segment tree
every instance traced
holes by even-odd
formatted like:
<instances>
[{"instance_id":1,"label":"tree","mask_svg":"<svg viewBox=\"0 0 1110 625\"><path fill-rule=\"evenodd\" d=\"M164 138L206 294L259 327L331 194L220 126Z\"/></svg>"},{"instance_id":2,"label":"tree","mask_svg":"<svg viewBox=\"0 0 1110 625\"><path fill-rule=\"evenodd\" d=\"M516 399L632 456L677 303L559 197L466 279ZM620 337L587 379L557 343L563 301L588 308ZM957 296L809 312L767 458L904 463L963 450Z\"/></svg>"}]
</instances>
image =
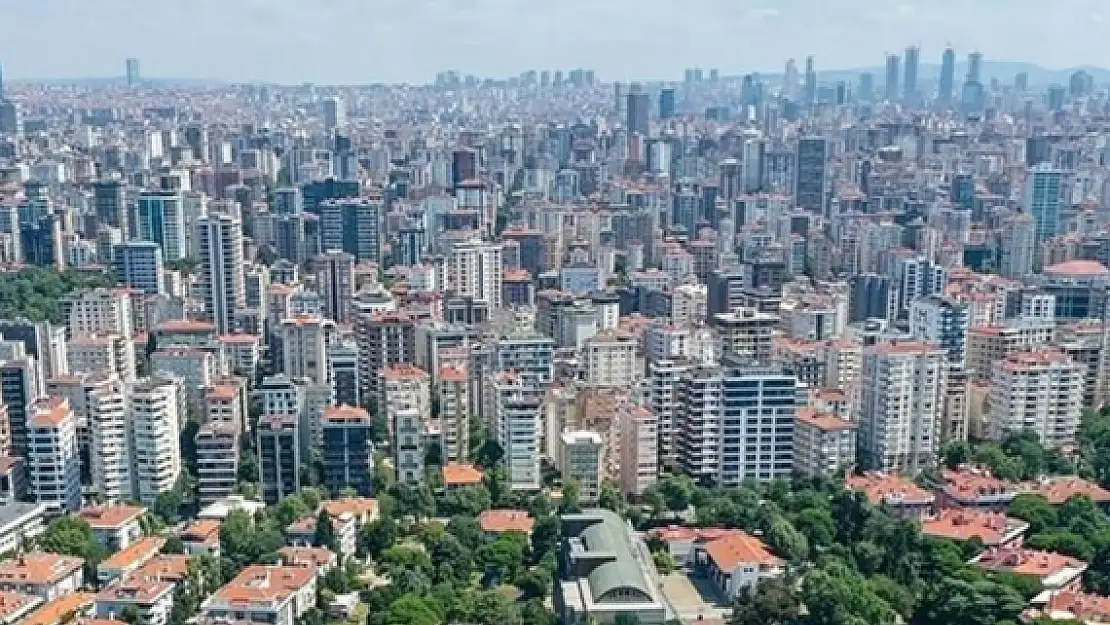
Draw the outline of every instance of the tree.
<instances>
[{"instance_id":1,"label":"tree","mask_svg":"<svg viewBox=\"0 0 1110 625\"><path fill-rule=\"evenodd\" d=\"M138 609L134 604L127 604L121 609L120 616L120 620L131 625L136 625L142 622Z\"/></svg>"},{"instance_id":2,"label":"tree","mask_svg":"<svg viewBox=\"0 0 1110 625\"><path fill-rule=\"evenodd\" d=\"M1029 493L1021 493L1014 498L1007 511L1008 516L1014 517L1025 521L1030 524L1029 530L1031 534L1037 534L1057 524L1057 511L1042 495Z\"/></svg>"},{"instance_id":3,"label":"tree","mask_svg":"<svg viewBox=\"0 0 1110 625\"><path fill-rule=\"evenodd\" d=\"M642 625L639 617L633 614L623 613L617 615L614 621L614 625Z\"/></svg>"},{"instance_id":4,"label":"tree","mask_svg":"<svg viewBox=\"0 0 1110 625\"><path fill-rule=\"evenodd\" d=\"M535 598L544 599L552 587L553 582L551 574L541 567L538 567L530 571L526 571L517 577L515 584L520 590L522 594L521 598L525 600Z\"/></svg>"},{"instance_id":5,"label":"tree","mask_svg":"<svg viewBox=\"0 0 1110 625\"><path fill-rule=\"evenodd\" d=\"M996 625L1004 621L1015 621L1025 605L1025 600L1014 588L985 579L974 581L946 577L928 586L914 618L915 625L948 625L954 623L965 625Z\"/></svg>"},{"instance_id":6,"label":"tree","mask_svg":"<svg viewBox=\"0 0 1110 625\"><path fill-rule=\"evenodd\" d=\"M441 621L441 616L435 608L426 600L416 595L407 594L394 601L389 607L385 621L386 625L438 625Z\"/></svg>"},{"instance_id":7,"label":"tree","mask_svg":"<svg viewBox=\"0 0 1110 625\"><path fill-rule=\"evenodd\" d=\"M606 481L602 486L599 495L599 503L600 507L616 512L623 515L626 505L624 495L618 487L610 481Z\"/></svg>"},{"instance_id":8,"label":"tree","mask_svg":"<svg viewBox=\"0 0 1110 625\"><path fill-rule=\"evenodd\" d=\"M151 509L152 513L160 517L168 524L172 524L177 523L180 519L180 510L182 503L182 499L180 488L176 487L173 490L165 492L159 493Z\"/></svg>"},{"instance_id":9,"label":"tree","mask_svg":"<svg viewBox=\"0 0 1110 625\"><path fill-rule=\"evenodd\" d=\"M381 518L366 524L359 533L359 550L364 554L376 559L395 542L398 532L396 521L392 518L383 514Z\"/></svg>"},{"instance_id":10,"label":"tree","mask_svg":"<svg viewBox=\"0 0 1110 625\"><path fill-rule=\"evenodd\" d=\"M960 440L954 440L945 445L941 453L945 466L950 469L955 469L962 465L966 465L971 459L971 448L966 441Z\"/></svg>"},{"instance_id":11,"label":"tree","mask_svg":"<svg viewBox=\"0 0 1110 625\"><path fill-rule=\"evenodd\" d=\"M486 440L478 450L475 460L478 465L487 471L498 465L504 457L504 451L500 445L495 441L491 440Z\"/></svg>"},{"instance_id":12,"label":"tree","mask_svg":"<svg viewBox=\"0 0 1110 625\"><path fill-rule=\"evenodd\" d=\"M745 589L734 603L732 614L727 621L728 625L791 625L797 621L800 613L800 606L794 594L787 584L782 579L769 579L760 583L756 592L752 593L749 589Z\"/></svg>"},{"instance_id":13,"label":"tree","mask_svg":"<svg viewBox=\"0 0 1110 625\"><path fill-rule=\"evenodd\" d=\"M331 518L325 509L321 509L317 517L314 538L314 543L318 546L325 547L335 553L339 553L339 545Z\"/></svg>"},{"instance_id":14,"label":"tree","mask_svg":"<svg viewBox=\"0 0 1110 625\"><path fill-rule=\"evenodd\" d=\"M853 625L859 623L894 625L898 618L893 609L867 586L862 578L842 565L818 569L807 575L802 585L801 599L808 611L807 623L811 625Z\"/></svg>"},{"instance_id":15,"label":"tree","mask_svg":"<svg viewBox=\"0 0 1110 625\"><path fill-rule=\"evenodd\" d=\"M455 537L462 545L471 550L477 549L482 543L484 539L484 534L479 523L475 518L464 516L454 516L449 521L446 527L447 533Z\"/></svg>"},{"instance_id":16,"label":"tree","mask_svg":"<svg viewBox=\"0 0 1110 625\"><path fill-rule=\"evenodd\" d=\"M503 534L496 540L480 547L475 555L480 566L484 569L498 569L506 579L514 579L524 565L525 547L528 538L524 535L514 532L508 532Z\"/></svg>"},{"instance_id":17,"label":"tree","mask_svg":"<svg viewBox=\"0 0 1110 625\"><path fill-rule=\"evenodd\" d=\"M568 479L564 485L562 491L562 499L560 507L560 511L564 514L581 512L580 498L581 488L580 483L575 479Z\"/></svg>"},{"instance_id":18,"label":"tree","mask_svg":"<svg viewBox=\"0 0 1110 625\"><path fill-rule=\"evenodd\" d=\"M537 519L534 525L532 535L532 542L533 550L537 559L542 559L545 554L554 552L558 545L561 535L561 522L559 517L549 515Z\"/></svg>"},{"instance_id":19,"label":"tree","mask_svg":"<svg viewBox=\"0 0 1110 625\"><path fill-rule=\"evenodd\" d=\"M685 511L691 503L695 488L693 480L688 476L683 475L679 476L669 475L664 477L656 484L663 498L668 509L675 512Z\"/></svg>"},{"instance_id":20,"label":"tree","mask_svg":"<svg viewBox=\"0 0 1110 625\"><path fill-rule=\"evenodd\" d=\"M185 552L183 541L179 536L171 536L167 538L162 550L162 553L169 554L184 554Z\"/></svg>"},{"instance_id":21,"label":"tree","mask_svg":"<svg viewBox=\"0 0 1110 625\"><path fill-rule=\"evenodd\" d=\"M404 570L417 570L430 576L434 569L430 556L425 550L416 546L403 544L390 547L381 553L379 560L380 564L392 575Z\"/></svg>"},{"instance_id":22,"label":"tree","mask_svg":"<svg viewBox=\"0 0 1110 625\"><path fill-rule=\"evenodd\" d=\"M38 540L40 546L44 551L64 555L76 556L84 559L93 566L107 556L107 551L96 539L89 525L84 519L74 516L62 516L51 522Z\"/></svg>"},{"instance_id":23,"label":"tree","mask_svg":"<svg viewBox=\"0 0 1110 625\"><path fill-rule=\"evenodd\" d=\"M767 530L767 543L774 551L788 560L795 563L800 563L805 560L809 552L809 546L805 536L799 532L784 518L779 518L774 521Z\"/></svg>"}]
</instances>

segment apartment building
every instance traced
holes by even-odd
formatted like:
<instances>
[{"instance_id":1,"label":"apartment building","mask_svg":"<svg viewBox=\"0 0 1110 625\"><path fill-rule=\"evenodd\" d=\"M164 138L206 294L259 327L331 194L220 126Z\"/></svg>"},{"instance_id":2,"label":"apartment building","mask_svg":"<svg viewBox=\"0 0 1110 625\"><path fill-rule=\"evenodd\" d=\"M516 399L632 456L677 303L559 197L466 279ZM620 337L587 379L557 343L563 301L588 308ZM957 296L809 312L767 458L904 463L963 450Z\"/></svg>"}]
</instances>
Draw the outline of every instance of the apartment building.
<instances>
[{"instance_id":1,"label":"apartment building","mask_svg":"<svg viewBox=\"0 0 1110 625\"><path fill-rule=\"evenodd\" d=\"M50 513L58 514L76 511L81 504L80 475L80 459L77 439L76 420L67 400L54 397L37 401L31 407L27 422L28 444L27 463L31 496L38 502L46 505Z\"/></svg>"},{"instance_id":2,"label":"apartment building","mask_svg":"<svg viewBox=\"0 0 1110 625\"><path fill-rule=\"evenodd\" d=\"M1065 352L1052 348L1039 348L1028 351L1015 353L995 363L990 390L988 436L994 440L1000 440L1008 434L1028 430L1035 432L1046 446L1055 448L1074 443L1083 408L1083 367L1069 358Z\"/></svg>"}]
</instances>

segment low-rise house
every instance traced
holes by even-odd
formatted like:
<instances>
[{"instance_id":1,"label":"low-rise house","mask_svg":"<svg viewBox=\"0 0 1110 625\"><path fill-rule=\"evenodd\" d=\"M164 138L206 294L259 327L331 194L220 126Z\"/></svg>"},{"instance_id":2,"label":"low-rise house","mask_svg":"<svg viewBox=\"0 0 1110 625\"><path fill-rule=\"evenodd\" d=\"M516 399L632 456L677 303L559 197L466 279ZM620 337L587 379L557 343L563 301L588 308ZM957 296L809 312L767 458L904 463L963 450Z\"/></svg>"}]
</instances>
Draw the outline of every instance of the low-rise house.
<instances>
[{"instance_id":1,"label":"low-rise house","mask_svg":"<svg viewBox=\"0 0 1110 625\"><path fill-rule=\"evenodd\" d=\"M162 554L153 558L137 570L134 575L140 579L151 579L170 582L176 585L186 581L190 575L190 565L191 557L183 554Z\"/></svg>"},{"instance_id":2,"label":"low-rise house","mask_svg":"<svg viewBox=\"0 0 1110 625\"><path fill-rule=\"evenodd\" d=\"M233 511L244 511L252 517L259 512L265 509L265 504L259 501L250 500L240 495L232 495L218 500L201 509L198 515L198 519L211 519L220 521L224 521Z\"/></svg>"},{"instance_id":3,"label":"low-rise house","mask_svg":"<svg viewBox=\"0 0 1110 625\"><path fill-rule=\"evenodd\" d=\"M194 556L201 555L210 555L220 557L220 533L221 521L214 519L200 519L186 526L180 535L186 554Z\"/></svg>"},{"instance_id":4,"label":"low-rise house","mask_svg":"<svg viewBox=\"0 0 1110 625\"><path fill-rule=\"evenodd\" d=\"M44 504L13 502L0 505L0 553L13 553L20 550L27 540L36 538L45 531L45 525L44 518L48 508Z\"/></svg>"},{"instance_id":5,"label":"low-rise house","mask_svg":"<svg viewBox=\"0 0 1110 625\"><path fill-rule=\"evenodd\" d=\"M164 538L152 536L141 539L126 548L111 555L97 566L97 577L101 585L107 584L113 581L127 576L136 571L157 556L166 542Z\"/></svg>"},{"instance_id":6,"label":"low-rise house","mask_svg":"<svg viewBox=\"0 0 1110 625\"><path fill-rule=\"evenodd\" d=\"M257 565L248 567L242 571L230 582L215 592L202 605L203 617L207 619L266 625L295 625L295 621L316 605L316 572L306 567L270 566Z\"/></svg>"},{"instance_id":7,"label":"low-rise house","mask_svg":"<svg viewBox=\"0 0 1110 625\"><path fill-rule=\"evenodd\" d=\"M175 586L172 582L134 576L123 579L106 587L96 595L95 616L102 618L120 618L130 606L138 616L138 625L166 625L173 605L173 591Z\"/></svg>"},{"instance_id":8,"label":"low-rise house","mask_svg":"<svg viewBox=\"0 0 1110 625\"><path fill-rule=\"evenodd\" d=\"M859 475L851 475L846 478L846 484L849 489L865 493L872 504L886 507L895 518L921 518L930 512L936 501L936 497L930 492L917 485L911 480L901 476L877 472L869 472Z\"/></svg>"},{"instance_id":9,"label":"low-rise house","mask_svg":"<svg viewBox=\"0 0 1110 625\"><path fill-rule=\"evenodd\" d=\"M1044 593L1033 599L1030 608L1021 615L1021 622L1026 623L1038 622L1042 619L1065 621L1077 621L1092 625L1101 625L1110 624L1110 597L1099 596L1076 591L1061 591L1063 592Z\"/></svg>"},{"instance_id":10,"label":"low-rise house","mask_svg":"<svg viewBox=\"0 0 1110 625\"><path fill-rule=\"evenodd\" d=\"M342 555L352 555L357 551L358 531L358 526L353 516L349 513L344 513L336 517L330 517L334 534L338 544L339 550ZM316 546L316 538L317 516L308 516L297 520L286 529L287 542L290 546L299 547L309 547Z\"/></svg>"},{"instance_id":11,"label":"low-rise house","mask_svg":"<svg viewBox=\"0 0 1110 625\"><path fill-rule=\"evenodd\" d=\"M44 604L21 621L18 625L63 625L77 618L78 622L92 613L95 603L96 595L92 593L72 591Z\"/></svg>"},{"instance_id":12,"label":"low-rise house","mask_svg":"<svg viewBox=\"0 0 1110 625\"><path fill-rule=\"evenodd\" d=\"M324 547L298 547L288 546L282 548L277 552L282 565L314 568L320 577L338 564L338 558L336 554Z\"/></svg>"},{"instance_id":13,"label":"low-rise house","mask_svg":"<svg viewBox=\"0 0 1110 625\"><path fill-rule=\"evenodd\" d=\"M1040 581L1042 589L1046 591L1082 590L1082 576L1089 566L1084 561L1057 553L1016 547L1002 547L984 551L973 559L972 563L986 570L1035 577Z\"/></svg>"},{"instance_id":14,"label":"low-rise house","mask_svg":"<svg viewBox=\"0 0 1110 625\"><path fill-rule=\"evenodd\" d=\"M96 540L111 553L126 548L144 536L140 521L145 511L143 507L124 505L112 505L110 506L96 506L82 508L79 513L80 518L88 523Z\"/></svg>"},{"instance_id":15,"label":"low-rise house","mask_svg":"<svg viewBox=\"0 0 1110 625\"><path fill-rule=\"evenodd\" d=\"M785 568L785 562L774 554L758 539L743 532L734 532L726 536L695 546L695 565L703 569L721 594L731 600L739 596L746 591L754 592L763 580L781 577Z\"/></svg>"},{"instance_id":16,"label":"low-rise house","mask_svg":"<svg viewBox=\"0 0 1110 625\"><path fill-rule=\"evenodd\" d=\"M365 497L344 497L346 498L324 501L323 508L334 521L344 515L350 515L360 527L368 523L378 520L380 515L377 499Z\"/></svg>"},{"instance_id":17,"label":"low-rise house","mask_svg":"<svg viewBox=\"0 0 1110 625\"><path fill-rule=\"evenodd\" d=\"M1103 509L1110 507L1110 492L1096 483L1077 476L1057 476L1043 479L1024 486L1021 490L1028 493L1041 495L1052 505L1056 506L1065 504L1072 496L1086 496Z\"/></svg>"},{"instance_id":18,"label":"low-rise house","mask_svg":"<svg viewBox=\"0 0 1110 625\"><path fill-rule=\"evenodd\" d=\"M924 535L954 540L962 542L978 537L986 547L1020 547L1029 524L1022 520L1009 517L1001 513L972 509L943 509L935 516L922 521L922 531Z\"/></svg>"},{"instance_id":19,"label":"low-rise house","mask_svg":"<svg viewBox=\"0 0 1110 625\"><path fill-rule=\"evenodd\" d=\"M972 468L961 468L957 470L943 470L942 475L944 483L939 490L938 504L943 507L977 508L1000 511L1004 511L1013 500L1018 490L1010 483L993 476L986 469Z\"/></svg>"},{"instance_id":20,"label":"low-rise house","mask_svg":"<svg viewBox=\"0 0 1110 625\"><path fill-rule=\"evenodd\" d=\"M442 467L443 482L445 489L461 488L471 486L477 486L482 484L484 476L483 472L472 464L464 463L449 462Z\"/></svg>"},{"instance_id":21,"label":"low-rise house","mask_svg":"<svg viewBox=\"0 0 1110 625\"><path fill-rule=\"evenodd\" d=\"M35 595L48 602L65 595L73 593L83 586L83 559L77 557L38 552L22 554L12 559L0 564L0 591L17 592Z\"/></svg>"},{"instance_id":22,"label":"low-rise house","mask_svg":"<svg viewBox=\"0 0 1110 625\"><path fill-rule=\"evenodd\" d=\"M493 537L509 532L520 532L530 536L534 527L535 521L526 510L508 509L492 509L481 512L478 518L479 525L486 534Z\"/></svg>"},{"instance_id":23,"label":"low-rise house","mask_svg":"<svg viewBox=\"0 0 1110 625\"><path fill-rule=\"evenodd\" d=\"M21 620L43 604L43 600L37 596L16 592L0 592L0 625L11 625Z\"/></svg>"},{"instance_id":24,"label":"low-rise house","mask_svg":"<svg viewBox=\"0 0 1110 625\"><path fill-rule=\"evenodd\" d=\"M648 534L649 538L659 541L666 545L670 553L678 563L691 566L695 565L696 545L703 545L709 542L732 535L741 531L736 529L712 528L694 528L685 526L672 525L653 529Z\"/></svg>"}]
</instances>

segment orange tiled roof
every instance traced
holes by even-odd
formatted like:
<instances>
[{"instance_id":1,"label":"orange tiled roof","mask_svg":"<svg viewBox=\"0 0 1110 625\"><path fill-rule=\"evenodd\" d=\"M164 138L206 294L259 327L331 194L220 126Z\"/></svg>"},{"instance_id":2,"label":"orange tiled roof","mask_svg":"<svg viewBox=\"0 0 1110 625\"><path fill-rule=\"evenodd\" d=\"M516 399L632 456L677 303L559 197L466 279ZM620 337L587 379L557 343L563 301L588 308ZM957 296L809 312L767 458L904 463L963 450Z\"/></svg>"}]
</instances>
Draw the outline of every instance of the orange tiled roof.
<instances>
[{"instance_id":1,"label":"orange tiled roof","mask_svg":"<svg viewBox=\"0 0 1110 625\"><path fill-rule=\"evenodd\" d=\"M270 566L255 565L243 570L231 581L213 594L213 599L222 601L235 605L244 605L256 602L272 601L283 602L315 578L315 570L304 567Z\"/></svg>"},{"instance_id":2,"label":"orange tiled roof","mask_svg":"<svg viewBox=\"0 0 1110 625\"><path fill-rule=\"evenodd\" d=\"M941 511L936 517L922 521L922 534L965 542L977 536L987 547L1001 545L1007 535L1023 527L1028 528L1028 523L1015 519L1010 519L1003 514L976 510L949 509Z\"/></svg>"},{"instance_id":3,"label":"orange tiled roof","mask_svg":"<svg viewBox=\"0 0 1110 625\"><path fill-rule=\"evenodd\" d=\"M515 531L530 534L534 526L534 520L526 510L506 509L495 509L482 512L477 519L484 532L501 533Z\"/></svg>"},{"instance_id":4,"label":"orange tiled roof","mask_svg":"<svg viewBox=\"0 0 1110 625\"><path fill-rule=\"evenodd\" d=\"M738 532L712 541L706 544L705 549L708 556L721 571L731 571L741 564L755 564L759 566L776 566L781 564L782 560L770 552L764 544L756 538L742 532Z\"/></svg>"},{"instance_id":5,"label":"orange tiled roof","mask_svg":"<svg viewBox=\"0 0 1110 625\"><path fill-rule=\"evenodd\" d=\"M329 516L334 517L338 517L345 513L351 514L355 516L372 515L378 510L378 503L376 499L363 497L345 497L347 498L326 501L323 505Z\"/></svg>"},{"instance_id":6,"label":"orange tiled roof","mask_svg":"<svg viewBox=\"0 0 1110 625\"><path fill-rule=\"evenodd\" d=\"M84 520L94 529L117 529L134 520L138 519L145 511L143 507L124 505L112 505L110 506L94 506L82 508L79 513L80 518Z\"/></svg>"},{"instance_id":7,"label":"orange tiled roof","mask_svg":"<svg viewBox=\"0 0 1110 625\"><path fill-rule=\"evenodd\" d=\"M282 548L278 551L278 555L283 563L288 566L307 567L318 568L329 565L336 559L336 555L327 548L319 547L287 547Z\"/></svg>"},{"instance_id":8,"label":"orange tiled roof","mask_svg":"<svg viewBox=\"0 0 1110 625\"><path fill-rule=\"evenodd\" d=\"M1013 486L1005 481L991 475L988 471L977 469L960 469L958 470L945 470L941 473L945 481L945 490L950 493L966 499L974 499L984 496L1013 492Z\"/></svg>"},{"instance_id":9,"label":"orange tiled roof","mask_svg":"<svg viewBox=\"0 0 1110 625\"><path fill-rule=\"evenodd\" d=\"M453 486L472 485L481 484L483 479L483 472L471 464L449 462L442 467L444 485Z\"/></svg>"},{"instance_id":10,"label":"orange tiled roof","mask_svg":"<svg viewBox=\"0 0 1110 625\"><path fill-rule=\"evenodd\" d=\"M179 582L185 580L189 574L189 564L191 560L190 556L181 554L167 554L156 556L137 570L134 575L139 578L150 579L157 579L166 581Z\"/></svg>"},{"instance_id":11,"label":"orange tiled roof","mask_svg":"<svg viewBox=\"0 0 1110 625\"><path fill-rule=\"evenodd\" d=\"M801 408L797 410L796 417L797 421L811 426L824 431L856 429L857 424L846 420L832 414L820 413L811 408Z\"/></svg>"},{"instance_id":12,"label":"orange tiled roof","mask_svg":"<svg viewBox=\"0 0 1110 625\"><path fill-rule=\"evenodd\" d=\"M936 500L934 495L926 490L918 486L905 477L874 472L870 472L860 475L850 475L846 480L847 486L853 490L863 491L868 497L872 504L879 505L885 503L889 505L908 504L929 504Z\"/></svg>"},{"instance_id":13,"label":"orange tiled roof","mask_svg":"<svg viewBox=\"0 0 1110 625\"><path fill-rule=\"evenodd\" d=\"M1069 613L1074 618L1082 621L1103 623L1110 622L1110 597L1101 596L1071 591L1052 592L1045 609L1049 614L1061 612Z\"/></svg>"},{"instance_id":14,"label":"orange tiled roof","mask_svg":"<svg viewBox=\"0 0 1110 625\"><path fill-rule=\"evenodd\" d=\"M102 562L99 566L110 570L120 570L130 567L141 566L158 554L166 542L165 538L150 536L142 539L117 552Z\"/></svg>"},{"instance_id":15,"label":"orange tiled roof","mask_svg":"<svg viewBox=\"0 0 1110 625\"><path fill-rule=\"evenodd\" d=\"M0 565L0 583L33 584L53 584L79 570L84 562L81 558L41 552L36 552L21 555Z\"/></svg>"},{"instance_id":16,"label":"orange tiled roof","mask_svg":"<svg viewBox=\"0 0 1110 625\"><path fill-rule=\"evenodd\" d=\"M1096 503L1105 503L1110 502L1110 492L1093 482L1076 476L1063 476L1048 479L1038 483L1030 491L1042 495L1051 505L1060 505L1064 503L1070 498L1077 495L1086 496Z\"/></svg>"},{"instance_id":17,"label":"orange tiled roof","mask_svg":"<svg viewBox=\"0 0 1110 625\"><path fill-rule=\"evenodd\" d=\"M123 602L139 604L151 604L168 592L172 592L174 586L173 582L147 578L142 578L138 576L131 576L102 589L97 596L97 601L106 601Z\"/></svg>"},{"instance_id":18,"label":"orange tiled roof","mask_svg":"<svg viewBox=\"0 0 1110 625\"><path fill-rule=\"evenodd\" d=\"M976 565L989 570L1009 572L1022 575L1036 576L1042 579L1056 574L1068 569L1073 569L1081 573L1087 569L1087 563L1081 560L1053 552L1022 548L1000 547L983 552L976 560Z\"/></svg>"},{"instance_id":19,"label":"orange tiled roof","mask_svg":"<svg viewBox=\"0 0 1110 625\"><path fill-rule=\"evenodd\" d=\"M65 616L82 611L92 606L96 598L96 594L84 592L76 592L64 595L41 607L19 623L19 625L58 625Z\"/></svg>"},{"instance_id":20,"label":"orange tiled roof","mask_svg":"<svg viewBox=\"0 0 1110 625\"><path fill-rule=\"evenodd\" d=\"M35 596L18 592L0 592L0 618L6 622L16 615L22 613L30 607L42 602L40 598Z\"/></svg>"},{"instance_id":21,"label":"orange tiled roof","mask_svg":"<svg viewBox=\"0 0 1110 625\"><path fill-rule=\"evenodd\" d=\"M214 519L202 519L193 522L186 527L182 533L181 538L187 542L202 542L208 544L214 543L219 545L219 533L221 525L221 521Z\"/></svg>"}]
</instances>

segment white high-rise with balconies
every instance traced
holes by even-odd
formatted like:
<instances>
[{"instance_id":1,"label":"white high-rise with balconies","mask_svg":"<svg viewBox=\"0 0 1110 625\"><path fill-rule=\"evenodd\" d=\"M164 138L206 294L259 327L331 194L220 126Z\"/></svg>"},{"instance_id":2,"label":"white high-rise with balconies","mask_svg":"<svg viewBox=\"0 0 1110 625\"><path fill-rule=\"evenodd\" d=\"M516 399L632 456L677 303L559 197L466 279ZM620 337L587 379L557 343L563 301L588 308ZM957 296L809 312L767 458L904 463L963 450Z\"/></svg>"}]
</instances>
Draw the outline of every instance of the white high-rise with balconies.
<instances>
[{"instance_id":1,"label":"white high-rise with balconies","mask_svg":"<svg viewBox=\"0 0 1110 625\"><path fill-rule=\"evenodd\" d=\"M1045 446L1055 448L1074 443L1083 408L1083 367L1069 358L1065 352L1054 348L1039 348L1013 354L995 363L990 387L988 432L991 439L1000 440L1009 434L1029 430L1035 432Z\"/></svg>"},{"instance_id":2,"label":"white high-rise with balconies","mask_svg":"<svg viewBox=\"0 0 1110 625\"><path fill-rule=\"evenodd\" d=\"M128 421L123 382L114 376L94 382L87 396L87 419L91 437L90 453L91 461L91 475L94 488L104 503L119 503L131 500L134 491L132 477L131 433Z\"/></svg>"},{"instance_id":3,"label":"white high-rise with balconies","mask_svg":"<svg viewBox=\"0 0 1110 625\"><path fill-rule=\"evenodd\" d=\"M116 334L129 339L132 335L134 314L132 294L128 289L119 289L97 288L67 298L60 303L66 316L68 336L72 338L85 335L97 335Z\"/></svg>"},{"instance_id":4,"label":"white high-rise with balconies","mask_svg":"<svg viewBox=\"0 0 1110 625\"><path fill-rule=\"evenodd\" d=\"M204 319L215 324L220 334L232 333L237 327L237 316L246 310L242 225L239 216L215 212L197 220L197 240L199 267L199 297L204 302Z\"/></svg>"},{"instance_id":5,"label":"white high-rise with balconies","mask_svg":"<svg viewBox=\"0 0 1110 625\"><path fill-rule=\"evenodd\" d=\"M153 506L159 494L172 491L176 485L182 468L179 438L181 425L185 417L184 408L184 393L179 382L173 379L155 377L144 379L130 385L127 390L127 415L131 425L135 492L135 497L145 506Z\"/></svg>"},{"instance_id":6,"label":"white high-rise with balconies","mask_svg":"<svg viewBox=\"0 0 1110 625\"><path fill-rule=\"evenodd\" d=\"M637 342L632 336L618 330L606 330L586 339L583 350L585 363L586 382L590 385L600 387L629 388L636 374L636 356Z\"/></svg>"},{"instance_id":7,"label":"white high-rise with balconies","mask_svg":"<svg viewBox=\"0 0 1110 625\"><path fill-rule=\"evenodd\" d=\"M446 282L449 290L460 296L468 296L488 303L491 308L500 308L502 304L502 283L503 277L502 254L502 244L477 239L454 243L447 255L447 277Z\"/></svg>"},{"instance_id":8,"label":"white high-rise with balconies","mask_svg":"<svg viewBox=\"0 0 1110 625\"><path fill-rule=\"evenodd\" d=\"M858 442L859 454L865 468L893 472L917 472L935 463L939 438L938 425L941 420L945 375L947 371L946 352L934 343L919 341L897 341L876 344L864 350L861 378L861 399Z\"/></svg>"},{"instance_id":9,"label":"white high-rise with balconies","mask_svg":"<svg viewBox=\"0 0 1110 625\"><path fill-rule=\"evenodd\" d=\"M81 506L80 457L78 446L76 418L67 400L57 397L51 397L37 401L30 407L27 422L28 447L27 452L27 464L30 494L37 502L46 505L52 513L75 512Z\"/></svg>"},{"instance_id":10,"label":"white high-rise with balconies","mask_svg":"<svg viewBox=\"0 0 1110 625\"><path fill-rule=\"evenodd\" d=\"M293 378L306 378L317 384L329 382L327 351L328 345L337 338L335 321L312 315L300 315L283 321L280 327L282 360L282 372Z\"/></svg>"}]
</instances>

